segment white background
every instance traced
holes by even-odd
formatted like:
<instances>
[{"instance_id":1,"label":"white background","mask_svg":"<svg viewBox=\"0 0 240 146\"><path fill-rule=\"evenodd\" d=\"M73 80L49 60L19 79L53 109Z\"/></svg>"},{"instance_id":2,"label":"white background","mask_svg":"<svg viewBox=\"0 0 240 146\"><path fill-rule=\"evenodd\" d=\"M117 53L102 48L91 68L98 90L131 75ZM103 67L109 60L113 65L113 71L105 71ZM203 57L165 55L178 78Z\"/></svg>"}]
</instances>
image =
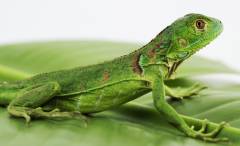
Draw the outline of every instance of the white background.
<instances>
[{"instance_id":1,"label":"white background","mask_svg":"<svg viewBox=\"0 0 240 146\"><path fill-rule=\"evenodd\" d=\"M233 67L240 69L240 3L236 0L143 0L145 1L137 0L78 0L0 0L0 44L44 40L87 39L110 40L124 41L145 43L149 41L158 33L177 18L191 12L205 14L222 20L224 27L224 31L220 37L204 49L199 52L200 55L215 59L220 60Z\"/></svg>"}]
</instances>

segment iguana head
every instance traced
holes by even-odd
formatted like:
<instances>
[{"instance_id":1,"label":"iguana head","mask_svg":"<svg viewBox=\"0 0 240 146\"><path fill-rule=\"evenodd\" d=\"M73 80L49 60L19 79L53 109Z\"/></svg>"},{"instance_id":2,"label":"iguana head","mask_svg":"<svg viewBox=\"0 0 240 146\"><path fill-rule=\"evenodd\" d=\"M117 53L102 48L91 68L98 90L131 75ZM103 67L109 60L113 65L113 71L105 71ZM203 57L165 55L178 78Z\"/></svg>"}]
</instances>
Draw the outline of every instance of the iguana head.
<instances>
[{"instance_id":1,"label":"iguana head","mask_svg":"<svg viewBox=\"0 0 240 146\"><path fill-rule=\"evenodd\" d=\"M169 75L170 76L184 60L188 58L199 50L204 47L217 37L222 31L223 30L223 26L221 22L217 19L209 17L199 14L188 14L183 17L176 20L170 27L172 33L171 38L171 44L168 49L165 55L167 61L170 66Z\"/></svg>"},{"instance_id":2,"label":"iguana head","mask_svg":"<svg viewBox=\"0 0 240 146\"><path fill-rule=\"evenodd\" d=\"M181 61L184 60L192 55L200 49L207 45L208 44L213 40L222 32L223 28L222 22L216 19L199 14L188 14L183 17L178 19L170 26L172 30L171 46L169 48L166 55L169 60L177 61Z\"/></svg>"},{"instance_id":3,"label":"iguana head","mask_svg":"<svg viewBox=\"0 0 240 146\"><path fill-rule=\"evenodd\" d=\"M171 76L172 74L183 61L211 42L213 40L222 32L223 28L222 22L216 19L206 16L199 14L188 14L183 17L176 20L171 25L167 27L161 32L149 43L141 49L142 51L140 61L140 66L147 66L150 64L166 64L168 67L168 76Z\"/></svg>"}]
</instances>

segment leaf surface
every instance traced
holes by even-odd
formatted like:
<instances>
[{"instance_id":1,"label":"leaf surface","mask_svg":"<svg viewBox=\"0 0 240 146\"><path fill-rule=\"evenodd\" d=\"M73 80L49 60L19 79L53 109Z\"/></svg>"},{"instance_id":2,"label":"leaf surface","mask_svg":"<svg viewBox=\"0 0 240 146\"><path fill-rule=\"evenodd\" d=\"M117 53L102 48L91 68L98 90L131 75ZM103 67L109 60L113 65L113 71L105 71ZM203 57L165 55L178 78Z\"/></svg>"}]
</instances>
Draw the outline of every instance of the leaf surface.
<instances>
[{"instance_id":1,"label":"leaf surface","mask_svg":"<svg viewBox=\"0 0 240 146\"><path fill-rule=\"evenodd\" d=\"M172 126L153 108L151 94L148 94L140 98L127 104L108 111L96 114L89 118L89 123L86 128L81 121L75 120L36 120L31 122L30 126L26 126L23 119L10 118L5 108L0 108L0 137L1 145L8 146L13 146L17 145L22 146L43 146L64 146L68 145L75 146L107 146L109 145L120 146L124 145L129 146L193 146L206 146L235 145L240 144L240 133L238 129L225 128L220 136L228 136L232 142L216 144L204 142L186 137ZM23 43L21 44L5 45L0 47L0 81L8 81L22 79L39 73L98 63L126 54L140 47L140 45L128 43L100 41L57 41L53 42ZM240 90L239 92L240 82L230 80L229 76L234 74L238 79L238 72L218 62L199 57L194 56L180 67L176 79L167 81L167 84L173 87L184 86L194 81L202 82L209 87L198 95L182 101L169 101L179 113L192 117L202 119L207 118L213 122L228 121L233 127L240 128ZM225 77L215 75L220 73Z\"/></svg>"}]
</instances>

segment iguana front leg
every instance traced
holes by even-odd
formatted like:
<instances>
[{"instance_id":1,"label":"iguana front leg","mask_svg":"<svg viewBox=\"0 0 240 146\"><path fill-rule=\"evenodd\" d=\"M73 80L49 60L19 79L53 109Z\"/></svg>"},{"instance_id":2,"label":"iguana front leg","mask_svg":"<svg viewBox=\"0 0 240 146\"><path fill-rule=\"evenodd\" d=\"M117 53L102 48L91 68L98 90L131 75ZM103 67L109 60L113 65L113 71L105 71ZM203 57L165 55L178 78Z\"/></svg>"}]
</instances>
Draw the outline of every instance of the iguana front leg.
<instances>
[{"instance_id":1,"label":"iguana front leg","mask_svg":"<svg viewBox=\"0 0 240 146\"><path fill-rule=\"evenodd\" d=\"M174 99L180 100L186 97L191 97L191 96L199 94L199 92L207 88L207 87L199 83L194 83L194 84L187 87L182 87L170 88L170 87L166 85L164 86L165 88L166 95L169 96Z\"/></svg>"},{"instance_id":2,"label":"iguana front leg","mask_svg":"<svg viewBox=\"0 0 240 146\"><path fill-rule=\"evenodd\" d=\"M61 89L60 88L59 84L55 82L50 82L42 84L41 84L29 87L25 89L24 89L23 93L13 100L8 106L8 112L12 115L18 117L23 117L25 118L27 123L31 121L31 117L38 118L71 118L75 117L79 118L83 118L79 112L62 112L57 109L53 109L52 111L46 111L42 110L41 106L45 103L47 102L59 93Z\"/></svg>"},{"instance_id":3,"label":"iguana front leg","mask_svg":"<svg viewBox=\"0 0 240 146\"><path fill-rule=\"evenodd\" d=\"M188 136L195 138L202 139L202 140L215 142L217 141L226 140L226 138L215 138L220 131L221 131L225 124L226 123L221 123L216 129L209 133L203 133L206 131L207 125L207 121L202 122L202 127L199 131L195 131L194 128L190 128L186 123L173 108L173 107L168 104L165 99L165 95L164 84L162 75L155 75L157 76L153 79L152 86L152 92L154 103L155 108L162 114L165 116L168 121L182 131Z\"/></svg>"}]
</instances>

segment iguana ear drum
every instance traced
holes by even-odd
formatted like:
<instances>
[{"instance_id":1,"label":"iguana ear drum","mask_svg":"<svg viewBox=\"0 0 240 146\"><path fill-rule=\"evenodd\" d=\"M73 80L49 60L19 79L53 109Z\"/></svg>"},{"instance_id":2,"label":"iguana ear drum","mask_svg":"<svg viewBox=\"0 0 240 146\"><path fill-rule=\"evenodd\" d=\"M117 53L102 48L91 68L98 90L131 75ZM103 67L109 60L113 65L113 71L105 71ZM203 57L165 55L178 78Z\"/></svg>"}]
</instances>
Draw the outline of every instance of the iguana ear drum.
<instances>
[{"instance_id":1,"label":"iguana ear drum","mask_svg":"<svg viewBox=\"0 0 240 146\"><path fill-rule=\"evenodd\" d=\"M182 38L181 38L179 39L178 40L179 46L183 48L186 47L187 47L188 43L186 39Z\"/></svg>"}]
</instances>

